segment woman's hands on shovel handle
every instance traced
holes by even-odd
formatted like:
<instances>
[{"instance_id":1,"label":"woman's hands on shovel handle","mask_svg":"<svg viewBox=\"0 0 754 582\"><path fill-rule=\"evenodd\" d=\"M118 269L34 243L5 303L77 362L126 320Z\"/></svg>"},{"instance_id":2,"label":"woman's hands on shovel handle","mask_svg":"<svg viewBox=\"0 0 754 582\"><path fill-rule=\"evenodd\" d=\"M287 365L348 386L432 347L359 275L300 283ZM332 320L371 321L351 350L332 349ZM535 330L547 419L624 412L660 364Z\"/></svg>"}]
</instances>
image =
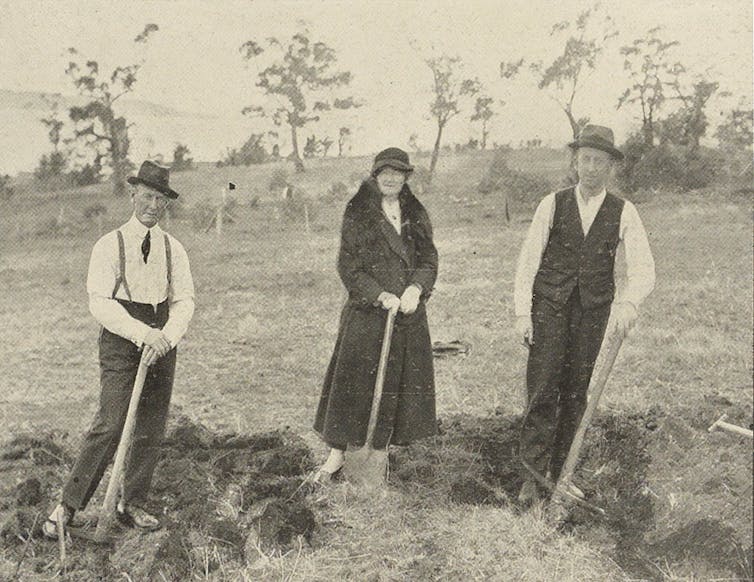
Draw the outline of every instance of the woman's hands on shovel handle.
<instances>
[{"instance_id":1,"label":"woman's hands on shovel handle","mask_svg":"<svg viewBox=\"0 0 754 582\"><path fill-rule=\"evenodd\" d=\"M400 311L406 314L413 314L417 309L419 304L421 293L421 288L416 285L412 284L405 289L400 299Z\"/></svg>"},{"instance_id":2,"label":"woman's hands on shovel handle","mask_svg":"<svg viewBox=\"0 0 754 582\"><path fill-rule=\"evenodd\" d=\"M391 310L395 312L400 308L401 304L401 300L395 295L391 293L387 292L383 292L379 295L378 300L382 306L383 309L387 310Z\"/></svg>"}]
</instances>

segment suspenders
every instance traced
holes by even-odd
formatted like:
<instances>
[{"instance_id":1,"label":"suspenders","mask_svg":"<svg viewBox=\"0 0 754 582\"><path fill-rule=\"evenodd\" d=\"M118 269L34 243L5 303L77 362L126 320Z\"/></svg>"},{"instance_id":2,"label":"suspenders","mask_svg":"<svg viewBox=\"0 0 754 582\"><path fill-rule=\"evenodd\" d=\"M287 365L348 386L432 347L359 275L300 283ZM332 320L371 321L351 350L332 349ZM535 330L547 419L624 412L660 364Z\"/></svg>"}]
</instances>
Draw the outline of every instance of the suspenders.
<instances>
[{"instance_id":1,"label":"suspenders","mask_svg":"<svg viewBox=\"0 0 754 582\"><path fill-rule=\"evenodd\" d=\"M117 233L119 260L119 270L111 297L115 299L117 293L122 285L130 302L131 300L131 294L127 283L125 271L125 246L122 232L118 229ZM170 241L168 236L165 232L164 237L166 259L167 281L167 294L169 298L172 281L172 255Z\"/></svg>"}]
</instances>

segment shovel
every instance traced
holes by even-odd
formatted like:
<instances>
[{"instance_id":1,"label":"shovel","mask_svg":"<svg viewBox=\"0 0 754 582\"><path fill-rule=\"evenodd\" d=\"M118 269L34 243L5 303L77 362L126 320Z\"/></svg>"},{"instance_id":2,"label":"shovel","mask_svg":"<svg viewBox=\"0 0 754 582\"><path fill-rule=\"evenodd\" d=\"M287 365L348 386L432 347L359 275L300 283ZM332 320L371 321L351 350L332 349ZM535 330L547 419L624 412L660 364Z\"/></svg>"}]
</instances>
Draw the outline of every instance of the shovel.
<instances>
[{"instance_id":1,"label":"shovel","mask_svg":"<svg viewBox=\"0 0 754 582\"><path fill-rule=\"evenodd\" d=\"M144 362L144 355L142 354L136 376L122 433L116 453L111 475L106 492L105 499L98 518L93 540L98 543L107 543L112 540L110 533L117 519L116 514L117 497L123 486L126 458L132 442L138 405L145 381L148 367Z\"/></svg>"},{"instance_id":2,"label":"shovel","mask_svg":"<svg viewBox=\"0 0 754 582\"><path fill-rule=\"evenodd\" d=\"M583 443L584 437L598 404L606 383L623 341L625 334L608 325L609 332L603 341L594 369L588 390L588 402L570 448L552 496L552 501L556 503L567 500L575 501L574 497L569 492L571 481Z\"/></svg>"},{"instance_id":3,"label":"shovel","mask_svg":"<svg viewBox=\"0 0 754 582\"><path fill-rule=\"evenodd\" d=\"M388 358L389 354L396 311L391 309L388 313L383 338L374 391L365 441L363 447L348 448L343 468L344 476L351 482L367 488L374 488L383 484L386 478L388 457L387 448L377 450L373 448L372 443L380 407Z\"/></svg>"}]
</instances>

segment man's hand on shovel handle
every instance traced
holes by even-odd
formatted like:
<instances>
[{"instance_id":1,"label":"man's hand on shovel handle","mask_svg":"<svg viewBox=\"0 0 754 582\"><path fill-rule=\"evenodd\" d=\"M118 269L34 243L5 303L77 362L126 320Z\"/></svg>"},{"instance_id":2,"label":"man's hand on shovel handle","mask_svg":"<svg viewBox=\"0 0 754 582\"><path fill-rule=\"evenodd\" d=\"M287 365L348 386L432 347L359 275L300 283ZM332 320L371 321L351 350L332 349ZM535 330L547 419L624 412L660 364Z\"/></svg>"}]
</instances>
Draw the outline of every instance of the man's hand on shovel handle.
<instances>
[{"instance_id":1,"label":"man's hand on shovel handle","mask_svg":"<svg viewBox=\"0 0 754 582\"><path fill-rule=\"evenodd\" d=\"M632 303L626 302L613 304L611 316L614 322L615 330L620 334L625 337L634 326L638 317L638 313L636 308Z\"/></svg>"},{"instance_id":2,"label":"man's hand on shovel handle","mask_svg":"<svg viewBox=\"0 0 754 582\"><path fill-rule=\"evenodd\" d=\"M159 359L168 353L172 347L170 342L160 329L152 329L147 334L144 340L144 349L143 356L145 365L150 366L154 364Z\"/></svg>"}]
</instances>

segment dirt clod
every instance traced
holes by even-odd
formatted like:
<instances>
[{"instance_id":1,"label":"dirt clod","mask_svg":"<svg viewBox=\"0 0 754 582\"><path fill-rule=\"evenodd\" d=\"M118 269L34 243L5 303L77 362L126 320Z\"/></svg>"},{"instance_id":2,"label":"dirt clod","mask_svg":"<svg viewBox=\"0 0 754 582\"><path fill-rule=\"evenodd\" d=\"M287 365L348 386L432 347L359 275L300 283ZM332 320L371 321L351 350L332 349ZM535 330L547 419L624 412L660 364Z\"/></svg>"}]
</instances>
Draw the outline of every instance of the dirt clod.
<instances>
[{"instance_id":1,"label":"dirt clod","mask_svg":"<svg viewBox=\"0 0 754 582\"><path fill-rule=\"evenodd\" d=\"M32 477L23 481L16 486L15 496L16 502L19 506L26 507L37 505L39 503L43 500L42 487L39 479Z\"/></svg>"},{"instance_id":2,"label":"dirt clod","mask_svg":"<svg viewBox=\"0 0 754 582\"><path fill-rule=\"evenodd\" d=\"M302 484L313 463L312 453L300 437L285 429L256 435L218 434L188 417L178 414L170 417L146 508L159 515L164 528L152 534L129 528L118 532L113 551L75 539L69 550L68 573L72 580L119 579L125 575L134 580L184 580L193 577L192 572L222 572L243 566L244 544L250 531L258 528L267 547L289 547L300 536L308 542L315 527L314 515L308 507ZM0 509L0 539L18 561L27 545L32 543L34 548L22 565L30 574L53 576L58 562L57 547L42 538L41 527L53 501L51 497L62 485L72 453L59 435L30 436L21 435L0 448L9 476L18 480L16 484L2 492L6 507ZM98 511L101 501L96 496L81 518Z\"/></svg>"},{"instance_id":3,"label":"dirt clod","mask_svg":"<svg viewBox=\"0 0 754 582\"><path fill-rule=\"evenodd\" d=\"M314 515L308 507L300 502L285 503L284 501L277 500L268 504L258 521L259 538L265 551L272 548L284 551L294 548L294 543L300 535L309 543L316 524Z\"/></svg>"}]
</instances>

